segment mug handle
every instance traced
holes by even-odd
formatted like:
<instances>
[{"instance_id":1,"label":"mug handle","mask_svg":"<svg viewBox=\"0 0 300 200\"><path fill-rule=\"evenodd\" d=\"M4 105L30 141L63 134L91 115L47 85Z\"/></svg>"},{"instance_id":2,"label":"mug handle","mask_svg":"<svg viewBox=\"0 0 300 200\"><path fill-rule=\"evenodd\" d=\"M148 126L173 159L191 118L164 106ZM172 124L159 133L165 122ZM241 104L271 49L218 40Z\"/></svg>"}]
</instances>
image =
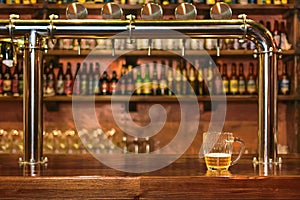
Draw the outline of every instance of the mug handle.
<instances>
[{"instance_id":1,"label":"mug handle","mask_svg":"<svg viewBox=\"0 0 300 200\"><path fill-rule=\"evenodd\" d=\"M235 137L234 140L234 142L236 142L240 143L240 150L238 155L237 158L236 158L232 161L231 162L230 166L235 165L237 162L241 157L245 149L245 144L243 140L237 137Z\"/></svg>"}]
</instances>

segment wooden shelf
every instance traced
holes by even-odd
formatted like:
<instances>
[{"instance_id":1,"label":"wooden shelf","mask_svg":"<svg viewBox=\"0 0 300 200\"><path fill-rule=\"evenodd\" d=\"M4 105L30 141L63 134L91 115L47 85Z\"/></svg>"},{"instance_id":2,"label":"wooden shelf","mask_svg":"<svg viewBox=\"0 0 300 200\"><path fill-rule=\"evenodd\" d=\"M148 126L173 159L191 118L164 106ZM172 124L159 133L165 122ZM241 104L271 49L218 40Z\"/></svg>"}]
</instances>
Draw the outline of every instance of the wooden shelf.
<instances>
[{"instance_id":1,"label":"wooden shelf","mask_svg":"<svg viewBox=\"0 0 300 200\"><path fill-rule=\"evenodd\" d=\"M194 97L190 96L136 96L134 95L130 97L130 102L139 102L141 103L146 102L154 102L169 103L178 102L178 100L186 101L190 101L194 100ZM125 95L114 95L114 98L110 95L102 96L103 95L91 96L87 96L89 95L83 96L79 95L74 97L74 100L83 102L87 101L104 102L112 102L110 101L119 102L123 102L128 100L129 96ZM258 100L257 95L226 95L226 102L254 102ZM72 102L73 99L72 96L44 96L44 102ZM278 95L278 101L291 101L300 100L300 96L290 95ZM21 102L24 98L20 96L18 97L8 96L0 96L0 102L6 102L17 101ZM197 96L197 102L206 102L211 101L211 96ZM212 96L214 101L223 101L225 97L221 96Z\"/></svg>"}]
</instances>

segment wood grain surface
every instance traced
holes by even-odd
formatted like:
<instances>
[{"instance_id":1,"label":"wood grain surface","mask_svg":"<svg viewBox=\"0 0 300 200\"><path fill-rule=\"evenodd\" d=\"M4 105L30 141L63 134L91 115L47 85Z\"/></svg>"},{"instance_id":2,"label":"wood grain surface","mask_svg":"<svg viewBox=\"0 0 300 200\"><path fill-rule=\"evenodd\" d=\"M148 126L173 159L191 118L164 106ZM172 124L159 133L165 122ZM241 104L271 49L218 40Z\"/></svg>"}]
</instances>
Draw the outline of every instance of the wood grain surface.
<instances>
[{"instance_id":1,"label":"wood grain surface","mask_svg":"<svg viewBox=\"0 0 300 200\"><path fill-rule=\"evenodd\" d=\"M0 199L300 199L300 154L291 154L282 156L283 162L281 165L254 166L252 162L252 155L247 155L243 156L239 163L233 166L227 172L215 173L207 170L203 160L196 155L185 155L170 165L162 169L148 173L138 174L122 172L107 167L90 155L47 155L49 161L47 165L40 168L35 176L28 176L28 169L18 165L18 155L0 154Z\"/></svg>"}]
</instances>

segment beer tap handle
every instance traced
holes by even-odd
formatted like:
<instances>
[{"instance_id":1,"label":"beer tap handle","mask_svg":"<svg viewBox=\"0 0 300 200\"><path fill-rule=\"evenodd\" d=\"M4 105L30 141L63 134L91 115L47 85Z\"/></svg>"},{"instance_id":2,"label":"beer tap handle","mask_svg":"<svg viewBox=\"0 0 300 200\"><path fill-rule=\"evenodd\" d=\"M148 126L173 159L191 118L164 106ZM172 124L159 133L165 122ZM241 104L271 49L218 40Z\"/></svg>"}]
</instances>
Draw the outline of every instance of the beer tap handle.
<instances>
[{"instance_id":1,"label":"beer tap handle","mask_svg":"<svg viewBox=\"0 0 300 200\"><path fill-rule=\"evenodd\" d=\"M81 39L78 39L78 55L81 55Z\"/></svg>"},{"instance_id":2,"label":"beer tap handle","mask_svg":"<svg viewBox=\"0 0 300 200\"><path fill-rule=\"evenodd\" d=\"M112 47L112 56L115 56L115 39L111 39Z\"/></svg>"},{"instance_id":3,"label":"beer tap handle","mask_svg":"<svg viewBox=\"0 0 300 200\"><path fill-rule=\"evenodd\" d=\"M186 39L182 39L182 47L181 54L183 58L185 55L185 49Z\"/></svg>"},{"instance_id":4,"label":"beer tap handle","mask_svg":"<svg viewBox=\"0 0 300 200\"><path fill-rule=\"evenodd\" d=\"M148 39L148 51L147 55L150 56L151 56L151 47L152 39Z\"/></svg>"}]
</instances>

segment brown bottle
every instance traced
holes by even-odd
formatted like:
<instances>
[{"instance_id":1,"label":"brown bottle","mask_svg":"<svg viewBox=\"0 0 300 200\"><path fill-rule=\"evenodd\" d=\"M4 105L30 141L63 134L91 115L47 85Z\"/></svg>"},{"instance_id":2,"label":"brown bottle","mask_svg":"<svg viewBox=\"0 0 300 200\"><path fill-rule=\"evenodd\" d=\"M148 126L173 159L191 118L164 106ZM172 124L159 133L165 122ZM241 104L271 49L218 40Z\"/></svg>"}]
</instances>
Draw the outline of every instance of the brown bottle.
<instances>
[{"instance_id":1,"label":"brown bottle","mask_svg":"<svg viewBox=\"0 0 300 200\"><path fill-rule=\"evenodd\" d=\"M46 91L46 95L49 96L54 96L55 94L55 81L53 69L54 65L53 67L53 61L51 61L49 65L49 69L48 67L49 70L47 74L46 75L47 82Z\"/></svg>"},{"instance_id":2,"label":"brown bottle","mask_svg":"<svg viewBox=\"0 0 300 200\"><path fill-rule=\"evenodd\" d=\"M233 63L231 67L231 74L229 82L229 93L233 95L239 94L238 93L238 78L236 70L237 67L235 63Z\"/></svg>"},{"instance_id":3,"label":"brown bottle","mask_svg":"<svg viewBox=\"0 0 300 200\"><path fill-rule=\"evenodd\" d=\"M272 32L274 40L274 41L276 44L277 48L280 48L281 46L281 36L279 28L279 23L276 19L274 23L274 28Z\"/></svg>"},{"instance_id":4,"label":"brown bottle","mask_svg":"<svg viewBox=\"0 0 300 200\"><path fill-rule=\"evenodd\" d=\"M10 67L6 66L6 70L3 76L3 94L4 96L8 96L12 95L12 85L11 72Z\"/></svg>"},{"instance_id":5,"label":"brown bottle","mask_svg":"<svg viewBox=\"0 0 300 200\"><path fill-rule=\"evenodd\" d=\"M220 63L217 63L217 66L214 71L214 80L213 89L214 87L213 93L217 95L219 95L223 93L222 80L221 73L220 75L221 67Z\"/></svg>"},{"instance_id":6,"label":"brown bottle","mask_svg":"<svg viewBox=\"0 0 300 200\"><path fill-rule=\"evenodd\" d=\"M81 86L80 79L80 70L79 72L80 68L80 63L77 63L76 72L74 77L73 92L74 95L80 95L81 91L80 90L80 84Z\"/></svg>"},{"instance_id":7,"label":"brown bottle","mask_svg":"<svg viewBox=\"0 0 300 200\"><path fill-rule=\"evenodd\" d=\"M14 72L12 78L12 90L13 96L20 96L19 89L19 66L17 66L19 65L15 66Z\"/></svg>"},{"instance_id":8,"label":"brown bottle","mask_svg":"<svg viewBox=\"0 0 300 200\"><path fill-rule=\"evenodd\" d=\"M158 78L157 67L157 63L155 60L153 63L153 70L152 79L151 90L151 94L157 96L155 95L160 95L160 91Z\"/></svg>"},{"instance_id":9,"label":"brown bottle","mask_svg":"<svg viewBox=\"0 0 300 200\"><path fill-rule=\"evenodd\" d=\"M244 63L240 63L239 66L238 84L238 91L240 92L237 92L241 95L247 94L246 93L246 81L244 73L243 64Z\"/></svg>"},{"instance_id":10,"label":"brown bottle","mask_svg":"<svg viewBox=\"0 0 300 200\"><path fill-rule=\"evenodd\" d=\"M187 87L190 89L188 93L191 94L196 94L197 89L196 86L197 88L197 83L195 82L197 82L195 69L194 66L190 65L189 70L189 75L188 79L190 86L191 87Z\"/></svg>"},{"instance_id":11,"label":"brown bottle","mask_svg":"<svg viewBox=\"0 0 300 200\"><path fill-rule=\"evenodd\" d=\"M166 68L165 61L162 61L161 73L159 83L160 95L168 95L169 92L168 87L168 83L166 75Z\"/></svg>"},{"instance_id":12,"label":"brown bottle","mask_svg":"<svg viewBox=\"0 0 300 200\"><path fill-rule=\"evenodd\" d=\"M227 65L225 62L222 67L222 76L221 74L222 79L223 93L225 94L229 94L229 79L227 73Z\"/></svg>"},{"instance_id":13,"label":"brown bottle","mask_svg":"<svg viewBox=\"0 0 300 200\"><path fill-rule=\"evenodd\" d=\"M116 71L114 70L112 73L112 77L109 84L110 84L109 91L110 89L109 94L116 94L116 89L118 80Z\"/></svg>"},{"instance_id":14,"label":"brown bottle","mask_svg":"<svg viewBox=\"0 0 300 200\"><path fill-rule=\"evenodd\" d=\"M279 79L279 94L286 95L290 94L290 82L291 82L287 72L287 66L285 63L284 65L281 77Z\"/></svg>"},{"instance_id":15,"label":"brown bottle","mask_svg":"<svg viewBox=\"0 0 300 200\"><path fill-rule=\"evenodd\" d=\"M71 72L71 64L69 61L67 64L67 68L64 78L64 93L67 95L72 95L73 89L73 76Z\"/></svg>"},{"instance_id":16,"label":"brown bottle","mask_svg":"<svg viewBox=\"0 0 300 200\"><path fill-rule=\"evenodd\" d=\"M63 95L64 93L64 80L63 67L62 63L59 63L59 69L56 80L56 94L59 95Z\"/></svg>"},{"instance_id":17,"label":"brown bottle","mask_svg":"<svg viewBox=\"0 0 300 200\"><path fill-rule=\"evenodd\" d=\"M257 90L256 81L256 77L254 73L254 64L251 62L249 65L249 73L247 79L247 93L251 95L256 94L256 88Z\"/></svg>"}]
</instances>

